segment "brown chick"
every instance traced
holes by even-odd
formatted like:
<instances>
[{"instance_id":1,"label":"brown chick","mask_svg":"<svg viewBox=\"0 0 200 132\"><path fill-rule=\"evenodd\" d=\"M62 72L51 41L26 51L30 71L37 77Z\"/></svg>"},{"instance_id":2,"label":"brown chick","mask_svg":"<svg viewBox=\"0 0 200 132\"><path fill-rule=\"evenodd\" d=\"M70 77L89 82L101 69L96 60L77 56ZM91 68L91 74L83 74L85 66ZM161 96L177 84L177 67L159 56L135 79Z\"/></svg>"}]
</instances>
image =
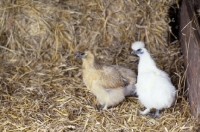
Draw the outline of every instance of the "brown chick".
<instances>
[{"instance_id":1,"label":"brown chick","mask_svg":"<svg viewBox=\"0 0 200 132\"><path fill-rule=\"evenodd\" d=\"M108 107L115 106L124 100L125 96L129 95L133 95L135 92L135 88L134 84L136 83L136 75L133 71L123 67L115 65L108 66L106 65L102 65L98 63L93 53L89 50L84 51L80 48L76 53L76 57L78 57L82 58L83 63L82 64L82 75L83 81L88 89L96 96L98 102L101 106L103 109L107 109Z\"/></svg>"}]
</instances>

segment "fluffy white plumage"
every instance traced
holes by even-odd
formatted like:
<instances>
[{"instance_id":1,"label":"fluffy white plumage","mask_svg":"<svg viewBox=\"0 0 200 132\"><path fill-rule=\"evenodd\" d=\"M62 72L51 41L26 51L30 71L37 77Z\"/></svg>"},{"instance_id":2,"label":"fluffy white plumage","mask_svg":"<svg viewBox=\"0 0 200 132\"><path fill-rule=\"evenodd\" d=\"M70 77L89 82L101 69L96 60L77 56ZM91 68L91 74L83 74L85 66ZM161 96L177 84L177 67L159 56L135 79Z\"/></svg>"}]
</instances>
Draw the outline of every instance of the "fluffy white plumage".
<instances>
[{"instance_id":1,"label":"fluffy white plumage","mask_svg":"<svg viewBox=\"0 0 200 132\"><path fill-rule=\"evenodd\" d=\"M134 53L140 57L139 63L138 66L138 74L136 86L136 91L138 95L139 100L146 108L146 110L142 111L140 111L140 114L148 114L152 108L155 108L156 110L154 117L157 117L159 114L159 110L163 109L164 108L169 108L173 103L175 99L176 92L175 88L171 82L171 81L167 73L163 71L158 68L157 67L154 61L151 57L150 54L145 47L143 42L138 41L133 43L131 47Z\"/></svg>"}]
</instances>

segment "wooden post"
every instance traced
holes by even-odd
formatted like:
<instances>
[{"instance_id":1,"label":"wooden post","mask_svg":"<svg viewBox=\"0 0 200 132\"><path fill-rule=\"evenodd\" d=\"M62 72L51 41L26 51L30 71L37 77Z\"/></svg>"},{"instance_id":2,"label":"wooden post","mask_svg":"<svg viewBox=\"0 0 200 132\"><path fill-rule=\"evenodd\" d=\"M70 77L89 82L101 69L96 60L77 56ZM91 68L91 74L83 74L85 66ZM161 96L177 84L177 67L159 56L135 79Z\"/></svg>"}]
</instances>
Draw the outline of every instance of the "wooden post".
<instances>
[{"instance_id":1,"label":"wooden post","mask_svg":"<svg viewBox=\"0 0 200 132\"><path fill-rule=\"evenodd\" d=\"M185 66L187 70L186 74L187 82L187 88L189 88L189 100L191 111L194 116L198 116L199 122L200 120L200 34L199 21L197 17L196 10L197 7L200 7L200 1L198 0L183 0L182 3L180 14L180 29L179 34L181 42L182 50L183 48L184 60Z\"/></svg>"}]
</instances>

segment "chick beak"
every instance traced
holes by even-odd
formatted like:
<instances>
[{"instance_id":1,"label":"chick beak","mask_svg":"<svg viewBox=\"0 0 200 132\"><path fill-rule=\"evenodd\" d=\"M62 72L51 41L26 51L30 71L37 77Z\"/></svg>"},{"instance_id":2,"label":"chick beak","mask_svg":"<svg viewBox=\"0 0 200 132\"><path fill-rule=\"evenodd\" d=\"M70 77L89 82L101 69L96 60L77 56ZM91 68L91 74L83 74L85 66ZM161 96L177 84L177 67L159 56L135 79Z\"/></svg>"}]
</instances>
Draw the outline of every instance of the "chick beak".
<instances>
[{"instance_id":1,"label":"chick beak","mask_svg":"<svg viewBox=\"0 0 200 132\"><path fill-rule=\"evenodd\" d=\"M132 54L136 54L138 56L144 53L143 51L139 50L134 50L130 53Z\"/></svg>"},{"instance_id":2,"label":"chick beak","mask_svg":"<svg viewBox=\"0 0 200 132\"><path fill-rule=\"evenodd\" d=\"M83 58L85 58L86 57L84 53L82 53L78 52L80 53L76 53L75 57L78 58L78 57Z\"/></svg>"},{"instance_id":3,"label":"chick beak","mask_svg":"<svg viewBox=\"0 0 200 132\"><path fill-rule=\"evenodd\" d=\"M75 56L76 58L81 57L81 53L76 53Z\"/></svg>"},{"instance_id":4,"label":"chick beak","mask_svg":"<svg viewBox=\"0 0 200 132\"><path fill-rule=\"evenodd\" d=\"M130 53L132 54L136 54L136 51L134 50Z\"/></svg>"}]
</instances>

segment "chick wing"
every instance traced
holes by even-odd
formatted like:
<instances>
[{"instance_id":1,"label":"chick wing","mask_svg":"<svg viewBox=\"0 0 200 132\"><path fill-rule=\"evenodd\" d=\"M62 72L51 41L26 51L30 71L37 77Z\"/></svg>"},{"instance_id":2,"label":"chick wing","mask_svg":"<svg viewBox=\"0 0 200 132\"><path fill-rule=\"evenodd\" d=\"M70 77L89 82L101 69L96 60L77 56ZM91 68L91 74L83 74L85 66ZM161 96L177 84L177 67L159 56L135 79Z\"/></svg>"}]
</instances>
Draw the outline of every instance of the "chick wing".
<instances>
[{"instance_id":1,"label":"chick wing","mask_svg":"<svg viewBox=\"0 0 200 132\"><path fill-rule=\"evenodd\" d=\"M115 88L124 87L125 85L124 80L123 82L123 78L120 73L115 67L109 66L103 66L101 70L99 70L100 75L99 78L100 76L99 81L100 85L102 85L102 87L109 89L109 88L113 89Z\"/></svg>"},{"instance_id":2,"label":"chick wing","mask_svg":"<svg viewBox=\"0 0 200 132\"><path fill-rule=\"evenodd\" d=\"M121 66L115 65L112 66L115 67L120 73L123 78L123 81L127 84L135 84L136 82L136 76L135 72L131 70Z\"/></svg>"}]
</instances>

